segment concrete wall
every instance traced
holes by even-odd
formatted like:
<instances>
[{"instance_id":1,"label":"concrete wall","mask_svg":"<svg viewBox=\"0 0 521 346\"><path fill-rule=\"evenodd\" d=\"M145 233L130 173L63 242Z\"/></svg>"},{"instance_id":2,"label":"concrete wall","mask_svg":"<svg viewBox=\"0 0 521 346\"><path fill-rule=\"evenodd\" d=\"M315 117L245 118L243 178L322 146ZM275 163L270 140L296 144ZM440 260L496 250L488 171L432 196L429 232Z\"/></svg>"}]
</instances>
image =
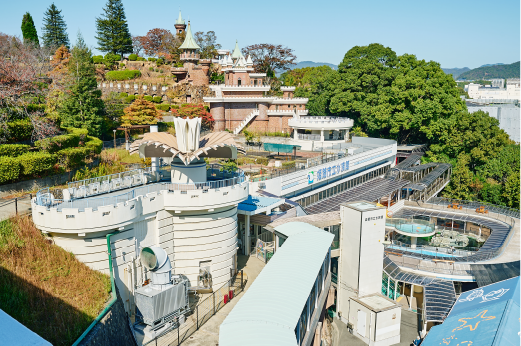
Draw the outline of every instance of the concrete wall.
<instances>
[{"instance_id":1,"label":"concrete wall","mask_svg":"<svg viewBox=\"0 0 521 346\"><path fill-rule=\"evenodd\" d=\"M505 131L509 136L512 140L519 143L521 141L520 134L520 125L521 109L518 107L509 106L493 105L488 106L472 106L468 107L468 111L471 113L481 110L481 111L486 112L491 116L499 120L499 127Z\"/></svg>"}]
</instances>

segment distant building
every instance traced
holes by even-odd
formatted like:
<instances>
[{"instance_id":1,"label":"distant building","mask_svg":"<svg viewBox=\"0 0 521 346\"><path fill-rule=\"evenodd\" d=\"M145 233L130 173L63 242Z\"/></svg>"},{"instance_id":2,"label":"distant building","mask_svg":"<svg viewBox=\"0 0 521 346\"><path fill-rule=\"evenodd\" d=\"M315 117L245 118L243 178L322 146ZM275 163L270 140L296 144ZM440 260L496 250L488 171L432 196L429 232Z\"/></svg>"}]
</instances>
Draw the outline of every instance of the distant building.
<instances>
[{"instance_id":1,"label":"distant building","mask_svg":"<svg viewBox=\"0 0 521 346\"><path fill-rule=\"evenodd\" d=\"M492 86L487 85L485 86L478 84L471 83L465 86L465 90L468 94L471 99L480 99L503 100L510 100L512 99L521 100L520 85L520 79L508 79L506 88L499 87L500 83L495 79Z\"/></svg>"},{"instance_id":2,"label":"distant building","mask_svg":"<svg viewBox=\"0 0 521 346\"><path fill-rule=\"evenodd\" d=\"M499 122L499 127L505 131L509 135L510 139L518 143L521 141L520 134L520 128L521 108L519 107L519 103L513 100L482 100L488 102L477 102L474 100L467 100L467 107L469 112L472 113L480 110L488 113L492 117L496 118ZM513 101L515 102L507 102L505 101Z\"/></svg>"}]
</instances>

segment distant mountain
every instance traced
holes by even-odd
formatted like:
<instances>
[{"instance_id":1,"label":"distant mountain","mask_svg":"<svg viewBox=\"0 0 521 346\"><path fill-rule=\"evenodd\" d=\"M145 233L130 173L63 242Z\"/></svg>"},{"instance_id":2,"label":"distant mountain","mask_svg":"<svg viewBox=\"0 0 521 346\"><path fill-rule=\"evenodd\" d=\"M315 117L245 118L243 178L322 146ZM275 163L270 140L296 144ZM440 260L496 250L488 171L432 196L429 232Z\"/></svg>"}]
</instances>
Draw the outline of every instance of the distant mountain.
<instances>
[{"instance_id":1,"label":"distant mountain","mask_svg":"<svg viewBox=\"0 0 521 346\"><path fill-rule=\"evenodd\" d=\"M486 64L479 67L482 67L494 66L499 65L506 65L503 63L498 63L494 64Z\"/></svg>"},{"instance_id":2,"label":"distant mountain","mask_svg":"<svg viewBox=\"0 0 521 346\"><path fill-rule=\"evenodd\" d=\"M300 61L302 62L298 62L292 69L302 68L309 67L316 67L325 65L331 67L331 68L336 70L338 67L339 66L329 63L322 62L304 61Z\"/></svg>"},{"instance_id":3,"label":"distant mountain","mask_svg":"<svg viewBox=\"0 0 521 346\"><path fill-rule=\"evenodd\" d=\"M462 68L442 68L443 71L447 74L452 74L454 79L457 79L459 75L460 75L465 72L470 71L470 68L466 67Z\"/></svg>"},{"instance_id":4,"label":"distant mountain","mask_svg":"<svg viewBox=\"0 0 521 346\"><path fill-rule=\"evenodd\" d=\"M501 64L489 66L481 67L460 74L458 79L473 80L480 80L496 78L520 78L520 61L510 64Z\"/></svg>"}]
</instances>

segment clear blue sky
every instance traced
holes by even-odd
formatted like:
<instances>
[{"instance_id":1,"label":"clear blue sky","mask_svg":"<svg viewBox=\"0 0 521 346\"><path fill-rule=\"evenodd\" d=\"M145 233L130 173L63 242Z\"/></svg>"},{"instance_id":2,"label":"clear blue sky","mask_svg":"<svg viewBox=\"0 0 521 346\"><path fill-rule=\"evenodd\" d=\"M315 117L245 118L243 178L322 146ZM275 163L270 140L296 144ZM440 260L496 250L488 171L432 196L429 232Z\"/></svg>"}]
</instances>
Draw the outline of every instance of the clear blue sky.
<instances>
[{"instance_id":1,"label":"clear blue sky","mask_svg":"<svg viewBox=\"0 0 521 346\"><path fill-rule=\"evenodd\" d=\"M270 43L287 45L295 51L299 61L308 60L338 64L350 47L378 42L390 47L399 54L407 53L414 54L421 59L438 61L444 67L468 67L473 68L492 63L511 63L520 60L520 0L484 1L480 0L394 1L383 0L361 1L313 1L307 0L295 1L268 0L260 1L151 1L123 0L131 35L145 35L148 30L157 27L174 31L174 23L180 7L185 19L190 19L194 31L215 31L219 42L226 49L233 49L236 38L241 47L257 43ZM68 27L69 37L74 43L77 32L81 31L88 45L95 49L95 18L101 15L106 0L75 1L69 0L55 0L55 5L61 10ZM0 32L21 36L21 22L23 14L28 10L32 15L40 36L43 16L52 0L4 0L0 17Z\"/></svg>"}]
</instances>

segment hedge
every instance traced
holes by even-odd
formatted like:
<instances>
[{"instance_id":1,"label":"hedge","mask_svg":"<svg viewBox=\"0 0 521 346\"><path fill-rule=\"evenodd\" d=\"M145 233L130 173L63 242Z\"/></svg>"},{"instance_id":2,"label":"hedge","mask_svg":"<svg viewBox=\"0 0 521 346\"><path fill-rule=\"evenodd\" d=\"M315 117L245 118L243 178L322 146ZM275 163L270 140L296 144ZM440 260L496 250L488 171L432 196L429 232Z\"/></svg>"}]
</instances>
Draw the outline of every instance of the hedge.
<instances>
[{"instance_id":1,"label":"hedge","mask_svg":"<svg viewBox=\"0 0 521 346\"><path fill-rule=\"evenodd\" d=\"M142 57L138 57L137 60L138 61L146 61L146 59Z\"/></svg>"},{"instance_id":2,"label":"hedge","mask_svg":"<svg viewBox=\"0 0 521 346\"><path fill-rule=\"evenodd\" d=\"M84 146L90 150L90 155L96 154L100 154L103 148L103 141L100 139L96 137L91 136L87 136L87 141Z\"/></svg>"},{"instance_id":3,"label":"hedge","mask_svg":"<svg viewBox=\"0 0 521 346\"><path fill-rule=\"evenodd\" d=\"M30 176L37 175L50 170L53 168L57 161L57 155L44 152L30 152L22 155L15 159L20 163L20 171L21 175Z\"/></svg>"},{"instance_id":4,"label":"hedge","mask_svg":"<svg viewBox=\"0 0 521 346\"><path fill-rule=\"evenodd\" d=\"M19 156L29 151L30 147L29 145L15 144L2 144L4 145L0 145L0 156L4 156L15 157Z\"/></svg>"},{"instance_id":5,"label":"hedge","mask_svg":"<svg viewBox=\"0 0 521 346\"><path fill-rule=\"evenodd\" d=\"M156 109L158 109L164 111L168 111L170 109L170 105L166 104L157 104L159 105L155 105Z\"/></svg>"},{"instance_id":6,"label":"hedge","mask_svg":"<svg viewBox=\"0 0 521 346\"><path fill-rule=\"evenodd\" d=\"M134 95L130 95L126 97L125 100L126 103L131 103L135 100L136 96Z\"/></svg>"},{"instance_id":7,"label":"hedge","mask_svg":"<svg viewBox=\"0 0 521 346\"><path fill-rule=\"evenodd\" d=\"M160 96L153 96L153 102L157 103L161 103L162 101L162 97Z\"/></svg>"},{"instance_id":8,"label":"hedge","mask_svg":"<svg viewBox=\"0 0 521 346\"><path fill-rule=\"evenodd\" d=\"M154 58L150 57L149 56L148 61L155 62L157 59L158 58Z\"/></svg>"},{"instance_id":9,"label":"hedge","mask_svg":"<svg viewBox=\"0 0 521 346\"><path fill-rule=\"evenodd\" d=\"M107 72L105 76L107 80L127 80L136 78L141 76L141 72L138 70L124 70L120 71L111 71Z\"/></svg>"},{"instance_id":10,"label":"hedge","mask_svg":"<svg viewBox=\"0 0 521 346\"><path fill-rule=\"evenodd\" d=\"M71 147L76 147L80 146L80 143L85 141L87 137L88 131L87 129L83 129L69 128L67 130L68 134L52 137L37 141L34 143L36 147L43 151L50 153L55 153L63 149Z\"/></svg>"},{"instance_id":11,"label":"hedge","mask_svg":"<svg viewBox=\"0 0 521 346\"><path fill-rule=\"evenodd\" d=\"M2 156L0 159L0 184L18 179L20 172L20 165L17 158L14 158L6 156Z\"/></svg>"},{"instance_id":12,"label":"hedge","mask_svg":"<svg viewBox=\"0 0 521 346\"><path fill-rule=\"evenodd\" d=\"M85 159L93 155L101 153L103 146L103 142L99 139L95 137L88 136L84 147L65 148L57 152L58 158L61 165L68 169L76 168L84 163Z\"/></svg>"},{"instance_id":13,"label":"hedge","mask_svg":"<svg viewBox=\"0 0 521 346\"><path fill-rule=\"evenodd\" d=\"M28 119L24 119L22 120L18 120L12 121L7 123L7 134L4 129L0 129L0 136L5 136L8 143L11 143L29 140L32 138L33 128L32 122Z\"/></svg>"},{"instance_id":14,"label":"hedge","mask_svg":"<svg viewBox=\"0 0 521 346\"><path fill-rule=\"evenodd\" d=\"M119 97L124 98L128 97L128 93L123 92L119 94Z\"/></svg>"},{"instance_id":15,"label":"hedge","mask_svg":"<svg viewBox=\"0 0 521 346\"><path fill-rule=\"evenodd\" d=\"M153 100L153 97L148 95L147 95L143 97L145 101L146 100L150 102L154 101Z\"/></svg>"},{"instance_id":16,"label":"hedge","mask_svg":"<svg viewBox=\"0 0 521 346\"><path fill-rule=\"evenodd\" d=\"M117 54L108 53L105 55L105 59L110 59L116 61L120 61L121 59L121 55Z\"/></svg>"},{"instance_id":17,"label":"hedge","mask_svg":"<svg viewBox=\"0 0 521 346\"><path fill-rule=\"evenodd\" d=\"M101 64L105 61L104 60L103 56L99 55L100 56L93 56L92 59L94 64Z\"/></svg>"},{"instance_id":18,"label":"hedge","mask_svg":"<svg viewBox=\"0 0 521 346\"><path fill-rule=\"evenodd\" d=\"M128 58L130 62L131 61L137 61L138 57L137 54L130 54Z\"/></svg>"}]
</instances>

